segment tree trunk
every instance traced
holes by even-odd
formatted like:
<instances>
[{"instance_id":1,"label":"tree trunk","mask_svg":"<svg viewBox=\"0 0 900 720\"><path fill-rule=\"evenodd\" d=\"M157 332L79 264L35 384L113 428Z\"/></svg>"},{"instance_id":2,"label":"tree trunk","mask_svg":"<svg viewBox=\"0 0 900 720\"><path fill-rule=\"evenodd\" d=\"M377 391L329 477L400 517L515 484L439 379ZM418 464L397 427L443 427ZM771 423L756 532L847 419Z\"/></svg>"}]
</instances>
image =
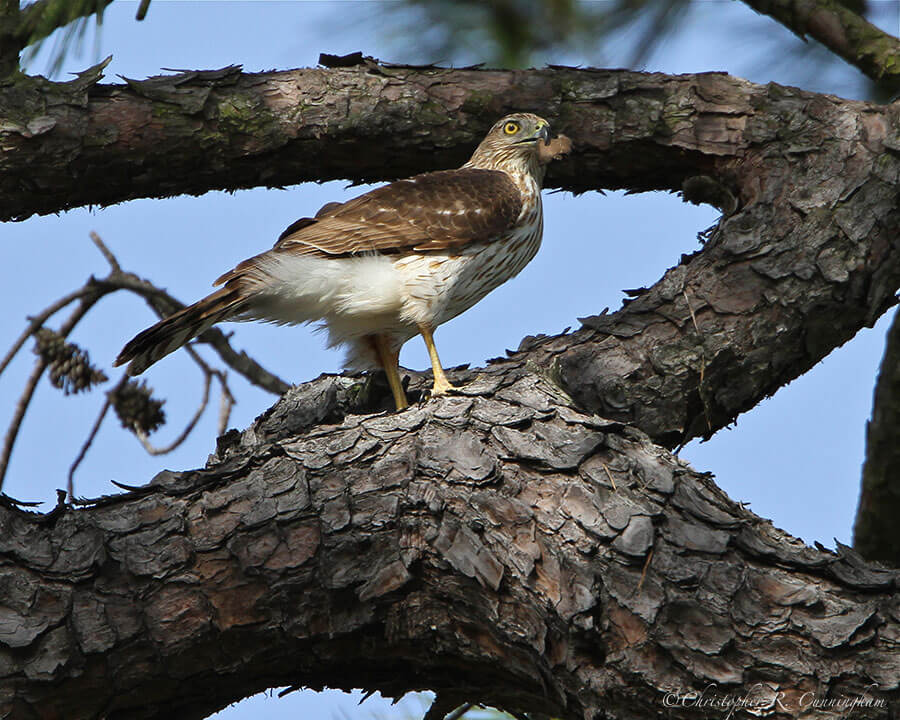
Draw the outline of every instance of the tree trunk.
<instances>
[{"instance_id":1,"label":"tree trunk","mask_svg":"<svg viewBox=\"0 0 900 720\"><path fill-rule=\"evenodd\" d=\"M451 702L476 701L568 718L689 717L698 712L682 694L714 683L717 694L748 695L752 708L788 718L826 698L870 698L871 706L854 709L854 717L879 717L900 708L896 573L868 567L846 547L838 555L806 547L730 500L710 481L630 427L582 413L551 382L526 370L524 361L489 367L459 393L395 414L361 414L359 380L328 376L291 391L244 434L230 433L205 471L159 474L149 486L76 509L61 506L47 517L2 507L3 594L0 707L18 718L199 718L257 690L280 685L379 689L388 696L429 687Z\"/></svg>"},{"instance_id":2,"label":"tree trunk","mask_svg":"<svg viewBox=\"0 0 900 720\"><path fill-rule=\"evenodd\" d=\"M0 127L0 193L7 218L146 196L342 177L365 181L460 164L488 125L509 109L542 112L576 142L573 157L550 170L549 185L579 191L604 187L682 190L688 200L714 203L725 213L703 247L614 314L589 317L575 333L524 340L518 353L479 372L456 372L461 393L390 415L370 414L390 400L372 383L327 376L292 391L248 431L226 435L207 470L159 475L147 488L41 517L7 504L0 509L0 703L17 717L199 717L261 688L285 684L380 689L389 694L430 687L450 702L470 700L567 717L682 717L709 710L681 692L712 684L775 716L796 715L829 698L862 701L858 717L883 716L900 709L898 573L867 566L847 547L833 553L807 548L734 503L667 450L693 437L709 435L800 374L890 307L899 284L900 106L875 106L712 74L679 77L563 68L518 72L391 67L368 62L355 67L250 75L232 69L109 86L96 85L99 69L63 87L32 79L0 87L0 115L19 113ZM415 376L411 396L427 385Z\"/></svg>"}]
</instances>

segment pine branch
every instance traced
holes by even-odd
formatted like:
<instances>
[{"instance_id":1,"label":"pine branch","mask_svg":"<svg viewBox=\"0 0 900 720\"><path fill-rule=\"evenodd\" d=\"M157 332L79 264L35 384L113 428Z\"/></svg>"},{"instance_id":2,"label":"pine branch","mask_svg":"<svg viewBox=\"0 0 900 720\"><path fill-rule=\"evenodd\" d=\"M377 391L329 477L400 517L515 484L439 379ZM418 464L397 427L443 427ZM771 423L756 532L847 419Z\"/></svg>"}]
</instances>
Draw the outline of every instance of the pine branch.
<instances>
[{"instance_id":1,"label":"pine branch","mask_svg":"<svg viewBox=\"0 0 900 720\"><path fill-rule=\"evenodd\" d=\"M813 38L875 81L900 82L900 40L883 31L849 8L835 0L742 0L759 13L768 15L805 40L808 35Z\"/></svg>"},{"instance_id":2,"label":"pine branch","mask_svg":"<svg viewBox=\"0 0 900 720\"><path fill-rule=\"evenodd\" d=\"M99 22L105 9L114 0L38 0L22 10L18 33L27 46L40 42L48 37L56 30L62 28L79 19L96 16Z\"/></svg>"}]
</instances>

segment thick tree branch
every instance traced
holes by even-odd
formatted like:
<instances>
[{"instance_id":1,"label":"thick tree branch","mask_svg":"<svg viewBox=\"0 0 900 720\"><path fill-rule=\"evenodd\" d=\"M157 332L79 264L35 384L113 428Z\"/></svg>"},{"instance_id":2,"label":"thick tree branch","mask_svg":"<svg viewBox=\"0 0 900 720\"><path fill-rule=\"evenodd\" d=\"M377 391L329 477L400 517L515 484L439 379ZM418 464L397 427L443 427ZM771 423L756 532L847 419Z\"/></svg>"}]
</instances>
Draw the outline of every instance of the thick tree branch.
<instances>
[{"instance_id":1,"label":"thick tree branch","mask_svg":"<svg viewBox=\"0 0 900 720\"><path fill-rule=\"evenodd\" d=\"M720 693L746 693L773 718L796 717L813 698L870 697L873 706L854 708L854 718L884 717L900 708L896 573L868 567L846 548L836 554L807 548L728 499L710 481L629 428L578 412L545 380L509 363L482 373L463 393L390 415L357 415L359 396L348 378L325 377L292 391L248 431L223 437L217 458L203 471L160 474L145 488L77 510L62 506L44 517L0 506L3 605L0 620L0 711L25 720L36 717L198 718L256 690L279 685L365 687L393 695L427 686L452 698L465 686L468 700L571 718L690 718L698 710L670 703L668 693L716 684Z\"/></svg>"},{"instance_id":2,"label":"thick tree branch","mask_svg":"<svg viewBox=\"0 0 900 720\"><path fill-rule=\"evenodd\" d=\"M900 315L896 315L888 334L886 347L879 374L874 397L872 417L867 426L866 457L863 469L861 495L854 530L854 547L867 558L884 562L894 566L900 566L900 525L897 520L900 515L900 444L897 439L900 426Z\"/></svg>"},{"instance_id":3,"label":"thick tree branch","mask_svg":"<svg viewBox=\"0 0 900 720\"><path fill-rule=\"evenodd\" d=\"M105 205L129 199L344 178L359 182L373 182L461 164L497 117L523 107L543 114L574 140L577 153L551 169L548 185L578 192L601 188L680 190L687 177L728 172L765 133L766 118L773 112L798 111L797 100L768 95L766 88L721 75L670 76L616 71L553 68L539 71L501 71L395 67L368 62L354 67L243 75L238 67L161 77L119 85L97 85L103 66L91 69L71 83L59 84L30 77L0 89L0 219L20 219L88 204Z\"/></svg>"},{"instance_id":4,"label":"thick tree branch","mask_svg":"<svg viewBox=\"0 0 900 720\"><path fill-rule=\"evenodd\" d=\"M900 215L897 182L900 172L898 108L874 110L773 87L769 91L796 109L770 115L767 128L741 116L738 106L726 121L741 125L747 141L759 130L758 145L731 169L738 210L720 222L702 251L686 257L661 280L615 314L583 319L587 327L566 340L544 343L555 356L561 380L569 392L587 408L635 423L663 444L674 445L698 436L706 437L809 368L893 305L900 280ZM785 132L780 141L772 133Z\"/></svg>"},{"instance_id":5,"label":"thick tree branch","mask_svg":"<svg viewBox=\"0 0 900 720\"><path fill-rule=\"evenodd\" d=\"M717 75L696 79L696 108L703 108L707 98L714 98L719 115L711 118L685 110L684 125L674 124L671 142L684 144L689 136L708 148L714 140L728 153L740 148L741 160L730 159L719 167L719 178L685 183L686 196L706 195L733 211L719 222L702 251L692 255L616 313L582 319L586 327L570 335L527 341L521 346L538 367L546 368L581 405L605 416L634 423L660 443L672 447L698 436L708 436L809 368L893 305L900 278L900 213L897 202L900 171L900 108L851 103L776 86L735 96L732 81Z\"/></svg>"},{"instance_id":6,"label":"thick tree branch","mask_svg":"<svg viewBox=\"0 0 900 720\"><path fill-rule=\"evenodd\" d=\"M835 0L742 0L760 13L770 16L803 39L809 35L875 81L889 81L896 85L900 80L900 40L877 27L845 5Z\"/></svg>"}]
</instances>

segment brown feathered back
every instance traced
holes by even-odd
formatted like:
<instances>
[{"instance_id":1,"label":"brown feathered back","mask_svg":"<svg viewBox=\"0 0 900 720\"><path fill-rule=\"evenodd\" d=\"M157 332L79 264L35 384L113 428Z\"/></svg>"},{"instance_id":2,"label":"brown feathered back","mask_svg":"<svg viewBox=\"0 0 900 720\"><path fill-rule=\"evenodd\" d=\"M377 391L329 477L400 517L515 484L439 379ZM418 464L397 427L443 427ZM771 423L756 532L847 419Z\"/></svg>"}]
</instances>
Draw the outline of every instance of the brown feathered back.
<instances>
[{"instance_id":1,"label":"brown feathered back","mask_svg":"<svg viewBox=\"0 0 900 720\"><path fill-rule=\"evenodd\" d=\"M507 175L499 171L466 168L422 174L381 187L344 203L329 203L313 218L301 218L288 227L281 235L272 250L244 261L214 281L215 286L237 279L256 266L259 258L270 253L290 253L327 258L337 258L370 253L390 254L447 252L472 243L487 242L500 236L516 222L522 207L521 194Z\"/></svg>"}]
</instances>

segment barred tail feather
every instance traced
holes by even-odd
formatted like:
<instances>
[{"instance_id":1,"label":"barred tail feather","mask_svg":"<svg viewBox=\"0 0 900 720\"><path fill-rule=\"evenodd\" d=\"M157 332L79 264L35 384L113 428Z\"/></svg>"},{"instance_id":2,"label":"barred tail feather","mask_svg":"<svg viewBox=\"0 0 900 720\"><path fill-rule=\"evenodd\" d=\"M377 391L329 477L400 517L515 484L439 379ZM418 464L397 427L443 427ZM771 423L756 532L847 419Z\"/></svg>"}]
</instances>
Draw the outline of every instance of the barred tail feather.
<instances>
[{"instance_id":1,"label":"barred tail feather","mask_svg":"<svg viewBox=\"0 0 900 720\"><path fill-rule=\"evenodd\" d=\"M127 373L132 376L138 375L162 358L181 347L213 325L239 313L242 300L235 289L224 288L162 320L153 326L141 332L126 344L114 362L115 367L128 363Z\"/></svg>"}]
</instances>

